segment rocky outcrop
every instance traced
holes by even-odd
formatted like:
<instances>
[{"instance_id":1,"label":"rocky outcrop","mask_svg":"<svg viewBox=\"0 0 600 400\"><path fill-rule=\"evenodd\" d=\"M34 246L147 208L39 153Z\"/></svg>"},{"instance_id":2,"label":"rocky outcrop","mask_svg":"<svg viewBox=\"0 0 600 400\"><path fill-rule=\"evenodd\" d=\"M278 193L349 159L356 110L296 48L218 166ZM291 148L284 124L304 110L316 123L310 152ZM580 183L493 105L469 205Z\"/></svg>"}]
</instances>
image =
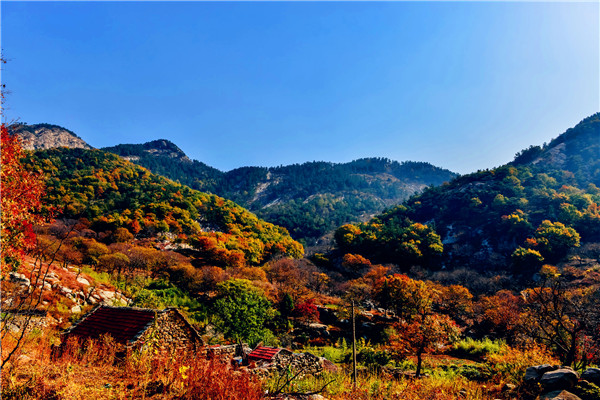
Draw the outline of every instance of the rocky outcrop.
<instances>
[{"instance_id":1,"label":"rocky outcrop","mask_svg":"<svg viewBox=\"0 0 600 400\"><path fill-rule=\"evenodd\" d=\"M565 390L557 390L552 392L546 393L540 396L538 400L582 400L581 398Z\"/></svg>"},{"instance_id":2,"label":"rocky outcrop","mask_svg":"<svg viewBox=\"0 0 600 400\"><path fill-rule=\"evenodd\" d=\"M579 375L574 371L569 368L564 367L551 371L545 372L542 376L539 381L542 386L547 390L562 389L570 389L574 387L577 383L579 379Z\"/></svg>"},{"instance_id":3,"label":"rocky outcrop","mask_svg":"<svg viewBox=\"0 0 600 400\"><path fill-rule=\"evenodd\" d=\"M22 138L23 142L23 148L30 150L35 150L57 148L61 147L74 148L94 149L71 131L56 125L44 124L27 125L25 124L16 124L9 127L9 130Z\"/></svg>"},{"instance_id":4,"label":"rocky outcrop","mask_svg":"<svg viewBox=\"0 0 600 400\"><path fill-rule=\"evenodd\" d=\"M600 387L600 368L589 368L581 374L581 379L587 381L596 385Z\"/></svg>"},{"instance_id":5,"label":"rocky outcrop","mask_svg":"<svg viewBox=\"0 0 600 400\"><path fill-rule=\"evenodd\" d=\"M592 382L600 377L600 369L594 368L590 368L581 374L581 380L578 373L569 367L545 364L527 368L524 378L524 382L532 388L541 387L541 393L536 400L596 400L600 399L600 388Z\"/></svg>"}]
</instances>

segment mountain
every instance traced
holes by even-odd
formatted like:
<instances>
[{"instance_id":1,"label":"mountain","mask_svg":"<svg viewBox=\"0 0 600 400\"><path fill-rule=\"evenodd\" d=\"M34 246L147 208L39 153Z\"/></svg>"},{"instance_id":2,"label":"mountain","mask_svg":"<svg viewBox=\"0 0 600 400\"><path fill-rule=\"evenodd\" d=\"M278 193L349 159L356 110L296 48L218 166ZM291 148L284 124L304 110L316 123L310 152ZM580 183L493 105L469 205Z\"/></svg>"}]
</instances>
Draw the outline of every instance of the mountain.
<instances>
[{"instance_id":1,"label":"mountain","mask_svg":"<svg viewBox=\"0 0 600 400\"><path fill-rule=\"evenodd\" d=\"M196 189L216 194L242 205L268 221L286 227L295 238L309 244L314 244L321 237L344 223L364 221L387 207L397 204L430 185L438 185L455 177L455 173L420 162L407 162L401 163L382 158L367 158L341 164L326 162L314 162L269 168L261 167L243 167L227 172L220 171L196 160L191 160L175 145L164 139L143 144L124 144L102 149L121 156L149 169L155 173L168 177Z\"/></svg>"},{"instance_id":2,"label":"mountain","mask_svg":"<svg viewBox=\"0 0 600 400\"><path fill-rule=\"evenodd\" d=\"M522 275L528 275L543 263L558 263L564 261L570 252L593 252L600 237L600 113L588 117L544 146L533 146L517 154L513 162L501 167L458 177L450 182L437 187L429 187L421 194L412 197L401 205L378 216L367 223L342 226L336 233L337 243L344 252L360 254L379 262L390 262L409 268L412 264L430 268L441 267L451 268L468 267L480 270L509 270Z\"/></svg>"},{"instance_id":3,"label":"mountain","mask_svg":"<svg viewBox=\"0 0 600 400\"><path fill-rule=\"evenodd\" d=\"M63 147L72 148L92 149L93 148L73 132L65 128L56 125L48 124L36 124L32 125L22 124L15 124L8 127L9 131L20 136L23 141L23 148L29 150L47 149Z\"/></svg>"},{"instance_id":4,"label":"mountain","mask_svg":"<svg viewBox=\"0 0 600 400\"><path fill-rule=\"evenodd\" d=\"M215 192L216 183L221 179L224 173L201 162L194 160L190 160L187 156L178 146L167 140L160 139L142 144L121 144L116 146L103 148L102 150L116 154L127 160L142 166L157 174L167 177L197 190Z\"/></svg>"},{"instance_id":5,"label":"mountain","mask_svg":"<svg viewBox=\"0 0 600 400\"><path fill-rule=\"evenodd\" d=\"M98 150L63 148L35 151L28 156L27 164L30 168L41 170L46 176L47 193L44 202L57 212L58 218L76 220L95 231L101 240L115 236L128 237L133 234L140 238L161 237L182 248L187 249L200 264L224 267L262 264L278 254L298 258L303 255L303 246L292 239L284 228L265 222L237 204L214 195L200 192L150 172L113 154Z\"/></svg>"}]
</instances>

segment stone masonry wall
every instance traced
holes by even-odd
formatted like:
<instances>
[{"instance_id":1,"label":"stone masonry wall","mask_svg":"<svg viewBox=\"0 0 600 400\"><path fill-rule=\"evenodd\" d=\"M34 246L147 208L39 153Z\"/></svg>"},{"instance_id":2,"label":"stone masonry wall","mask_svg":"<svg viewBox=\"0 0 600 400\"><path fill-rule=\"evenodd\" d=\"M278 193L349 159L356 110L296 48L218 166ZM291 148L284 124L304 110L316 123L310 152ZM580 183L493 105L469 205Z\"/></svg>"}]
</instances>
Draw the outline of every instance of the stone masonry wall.
<instances>
[{"instance_id":1,"label":"stone masonry wall","mask_svg":"<svg viewBox=\"0 0 600 400\"><path fill-rule=\"evenodd\" d=\"M196 335L190 326L176 310L168 310L158 314L156 319L152 326L145 331L136 343L136 345L141 347L145 345L157 346L161 350L198 350L202 345L201 341Z\"/></svg>"}]
</instances>

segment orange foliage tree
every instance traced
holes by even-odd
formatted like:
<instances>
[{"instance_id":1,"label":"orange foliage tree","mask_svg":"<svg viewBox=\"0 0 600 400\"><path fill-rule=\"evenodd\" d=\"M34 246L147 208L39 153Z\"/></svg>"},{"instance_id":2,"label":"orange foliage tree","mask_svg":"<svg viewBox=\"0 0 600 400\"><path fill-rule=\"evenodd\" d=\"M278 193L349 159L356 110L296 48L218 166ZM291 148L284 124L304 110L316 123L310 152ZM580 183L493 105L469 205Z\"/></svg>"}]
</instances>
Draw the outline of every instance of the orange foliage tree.
<instances>
[{"instance_id":1,"label":"orange foliage tree","mask_svg":"<svg viewBox=\"0 0 600 400\"><path fill-rule=\"evenodd\" d=\"M424 353L435 351L441 346L452 341L459 336L460 330L452 319L446 315L438 314L423 314L415 316L409 320L403 320L395 325L396 333L390 337L390 342L395 352L404 355L414 354L417 358L417 366L415 376L420 377L422 366L422 357Z\"/></svg>"},{"instance_id":2,"label":"orange foliage tree","mask_svg":"<svg viewBox=\"0 0 600 400\"><path fill-rule=\"evenodd\" d=\"M417 356L417 363L416 376L420 376L422 365L422 357L424 353L434 351L440 346L453 341L458 335L460 331L456 324L449 316L433 312L435 304L442 294L431 283L412 279L405 275L395 274L380 279L376 285L376 296L381 304L394 310L399 320L394 326L396 333L390 337L390 346L395 353L403 356L413 354Z\"/></svg>"}]
</instances>

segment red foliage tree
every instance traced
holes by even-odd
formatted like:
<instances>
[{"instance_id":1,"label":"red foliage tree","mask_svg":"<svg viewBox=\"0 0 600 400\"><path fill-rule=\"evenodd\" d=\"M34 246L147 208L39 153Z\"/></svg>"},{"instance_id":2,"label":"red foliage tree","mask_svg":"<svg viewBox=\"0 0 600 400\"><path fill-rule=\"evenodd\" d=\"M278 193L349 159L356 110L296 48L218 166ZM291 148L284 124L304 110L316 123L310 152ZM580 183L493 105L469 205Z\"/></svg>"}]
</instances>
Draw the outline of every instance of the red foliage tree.
<instances>
[{"instance_id":1,"label":"red foliage tree","mask_svg":"<svg viewBox=\"0 0 600 400\"><path fill-rule=\"evenodd\" d=\"M3 274L10 268L17 268L23 260L24 255L35 247L36 240L32 225L43 222L41 214L42 204L40 200L45 190L44 182L41 173L28 170L22 162L24 155L20 138L9 133L6 127L3 123L1 129L1 160L0 177L1 211L1 255L2 265L1 269Z\"/></svg>"},{"instance_id":2,"label":"red foliage tree","mask_svg":"<svg viewBox=\"0 0 600 400\"><path fill-rule=\"evenodd\" d=\"M317 307L314 303L313 299L310 299L298 304L294 307L293 314L299 320L305 322L319 322L319 313Z\"/></svg>"}]
</instances>

